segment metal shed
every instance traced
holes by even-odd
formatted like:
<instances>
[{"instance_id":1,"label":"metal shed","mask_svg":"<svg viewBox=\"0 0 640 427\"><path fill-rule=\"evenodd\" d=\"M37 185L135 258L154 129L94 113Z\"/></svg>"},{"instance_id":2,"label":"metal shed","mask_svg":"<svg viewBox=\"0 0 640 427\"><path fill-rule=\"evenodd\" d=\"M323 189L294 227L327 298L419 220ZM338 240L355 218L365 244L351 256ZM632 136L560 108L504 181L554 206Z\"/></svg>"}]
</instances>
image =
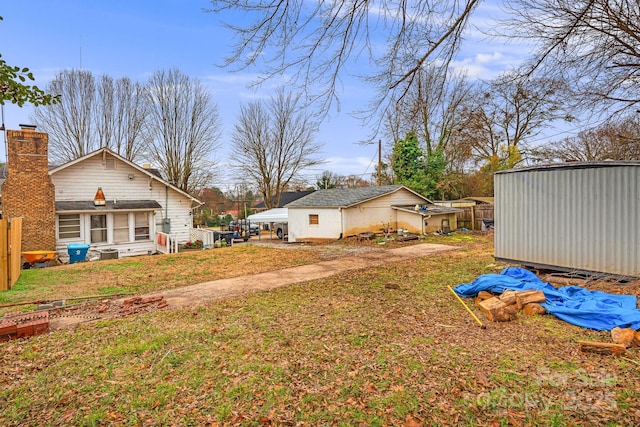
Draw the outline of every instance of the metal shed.
<instances>
[{"instance_id":1,"label":"metal shed","mask_svg":"<svg viewBox=\"0 0 640 427\"><path fill-rule=\"evenodd\" d=\"M557 164L499 171L494 176L495 200L495 259L517 263L534 267L551 268L563 271L596 272L622 276L640 277L640 162L609 161L605 162L582 162Z\"/></svg>"}]
</instances>

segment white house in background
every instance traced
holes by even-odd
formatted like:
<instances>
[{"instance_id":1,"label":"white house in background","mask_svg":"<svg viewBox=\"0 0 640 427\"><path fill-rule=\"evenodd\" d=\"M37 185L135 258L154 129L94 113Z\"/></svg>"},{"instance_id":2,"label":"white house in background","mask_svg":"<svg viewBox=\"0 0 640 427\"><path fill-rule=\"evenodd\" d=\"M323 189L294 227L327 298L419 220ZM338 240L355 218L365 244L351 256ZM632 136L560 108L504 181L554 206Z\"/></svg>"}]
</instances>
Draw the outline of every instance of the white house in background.
<instances>
[{"instance_id":1,"label":"white house in background","mask_svg":"<svg viewBox=\"0 0 640 427\"><path fill-rule=\"evenodd\" d=\"M192 207L203 203L161 178L155 170L138 166L105 147L94 152L48 171L55 188L56 250L63 256L67 254L67 244L90 244L90 250L116 249L120 257L152 253L156 252L158 241L163 239L157 232L171 234L180 243L188 242L193 225ZM104 196L104 204L95 201L99 188Z\"/></svg>"},{"instance_id":2,"label":"white house in background","mask_svg":"<svg viewBox=\"0 0 640 427\"><path fill-rule=\"evenodd\" d=\"M412 233L424 234L441 230L457 228L456 213L460 209L436 206L428 199L404 186L398 185L342 189L318 190L306 196L287 204L289 221L289 241L294 242L307 239L335 239L352 236L369 231L379 233L385 228L396 229L405 229Z\"/></svg>"}]
</instances>

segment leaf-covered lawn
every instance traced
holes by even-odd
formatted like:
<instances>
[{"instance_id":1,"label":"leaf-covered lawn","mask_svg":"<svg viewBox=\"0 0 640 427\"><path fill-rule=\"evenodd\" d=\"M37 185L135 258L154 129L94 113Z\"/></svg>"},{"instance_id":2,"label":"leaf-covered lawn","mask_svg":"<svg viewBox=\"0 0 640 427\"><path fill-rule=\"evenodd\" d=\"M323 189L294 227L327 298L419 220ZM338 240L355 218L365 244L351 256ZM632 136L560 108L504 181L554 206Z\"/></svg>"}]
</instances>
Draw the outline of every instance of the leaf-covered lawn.
<instances>
[{"instance_id":1,"label":"leaf-covered lawn","mask_svg":"<svg viewBox=\"0 0 640 427\"><path fill-rule=\"evenodd\" d=\"M316 262L320 260L319 254L311 250L290 250L251 245L238 245L227 248L185 252L176 254L132 257L105 261L79 263L40 269L23 270L19 279L10 291L0 292L0 305L33 301L72 298L80 296L123 293L140 294L169 289L219 279L253 274ZM0 315L9 310L0 308ZM24 308L32 309L33 305Z\"/></svg>"},{"instance_id":2,"label":"leaf-covered lawn","mask_svg":"<svg viewBox=\"0 0 640 427\"><path fill-rule=\"evenodd\" d=\"M640 367L632 361L578 352L577 340L609 340L608 334L577 328L549 316L525 318L480 329L446 287L470 281L480 274L497 271L490 240L483 237L455 241L455 235L437 242L460 245L462 250L286 287L245 297L218 301L196 309L165 311L90 324L78 329L0 344L0 425L410 425L637 425L640 421ZM629 358L637 360L637 350Z\"/></svg>"}]
</instances>

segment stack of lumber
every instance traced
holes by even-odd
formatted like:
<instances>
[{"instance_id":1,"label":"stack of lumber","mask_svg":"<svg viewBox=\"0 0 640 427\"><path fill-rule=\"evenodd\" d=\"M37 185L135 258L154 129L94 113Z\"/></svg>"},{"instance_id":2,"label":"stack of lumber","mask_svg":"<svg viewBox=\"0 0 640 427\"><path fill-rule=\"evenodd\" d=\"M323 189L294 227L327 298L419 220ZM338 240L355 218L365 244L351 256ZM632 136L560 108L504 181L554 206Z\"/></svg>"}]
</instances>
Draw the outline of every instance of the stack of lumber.
<instances>
[{"instance_id":1,"label":"stack of lumber","mask_svg":"<svg viewBox=\"0 0 640 427\"><path fill-rule=\"evenodd\" d=\"M487 317L490 321L497 322L505 322L515 320L519 311L529 315L546 314L546 310L539 304L546 301L545 294L541 291L537 290L515 291L508 290L499 295L493 295L491 292L481 291L476 298L475 304Z\"/></svg>"}]
</instances>

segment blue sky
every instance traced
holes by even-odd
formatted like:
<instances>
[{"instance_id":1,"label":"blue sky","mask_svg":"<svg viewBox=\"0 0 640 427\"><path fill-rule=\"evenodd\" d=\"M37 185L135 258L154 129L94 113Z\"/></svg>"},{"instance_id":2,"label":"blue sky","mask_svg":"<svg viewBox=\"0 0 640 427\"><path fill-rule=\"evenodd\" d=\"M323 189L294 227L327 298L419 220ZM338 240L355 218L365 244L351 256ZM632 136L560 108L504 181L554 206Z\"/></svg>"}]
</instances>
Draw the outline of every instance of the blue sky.
<instances>
[{"instance_id":1,"label":"blue sky","mask_svg":"<svg viewBox=\"0 0 640 427\"><path fill-rule=\"evenodd\" d=\"M8 64L29 68L35 74L37 86L43 88L60 70L74 68L88 69L96 76L107 74L115 78L126 76L134 80L143 81L156 70L176 67L186 74L200 80L209 87L221 114L223 125L223 147L214 155L223 169L232 129L241 103L269 95L271 87L267 85L256 91L247 87L256 75L249 73L234 73L218 67L230 50L229 33L222 27L220 17L202 10L211 6L207 0L160 0L152 1L113 0L107 1L65 0L32 0L14 1L2 0L0 8L0 52ZM340 112L333 110L322 124L316 140L324 146L322 156L326 163L305 175L312 184L324 169L343 175L361 175L367 179L374 170L377 144L363 145L372 132L349 114L366 107L374 90L347 76L343 81ZM454 65L467 71L470 77L492 78L502 70L518 64L527 52L522 46L504 44L489 40L479 31L473 29L468 32L464 50ZM7 104L5 108L5 124L8 129L18 129L19 123L28 123L32 107ZM485 28L499 12L493 2L485 2L474 16L473 23ZM221 177L215 184L225 190L236 184L230 177ZM4 144L0 144L0 159L5 160Z\"/></svg>"}]
</instances>

